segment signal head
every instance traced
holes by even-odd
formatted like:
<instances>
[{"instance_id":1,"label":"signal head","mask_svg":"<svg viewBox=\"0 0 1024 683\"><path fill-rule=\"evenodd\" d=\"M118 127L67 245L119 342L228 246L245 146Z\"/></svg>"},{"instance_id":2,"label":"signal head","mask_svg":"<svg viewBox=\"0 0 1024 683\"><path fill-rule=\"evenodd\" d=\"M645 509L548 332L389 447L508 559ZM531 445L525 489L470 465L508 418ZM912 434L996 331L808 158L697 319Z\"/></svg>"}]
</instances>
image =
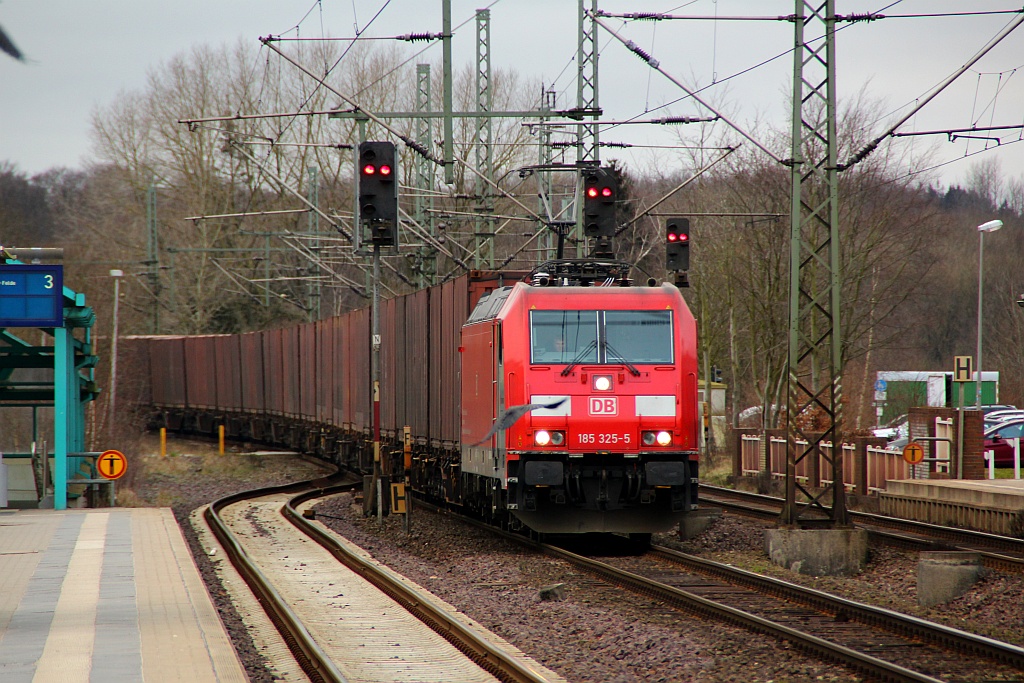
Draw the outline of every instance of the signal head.
<instances>
[{"instance_id":1,"label":"signal head","mask_svg":"<svg viewBox=\"0 0 1024 683\"><path fill-rule=\"evenodd\" d=\"M684 217L673 217L666 220L666 269L675 272L685 271L689 270L689 246L690 226L689 219Z\"/></svg>"}]
</instances>

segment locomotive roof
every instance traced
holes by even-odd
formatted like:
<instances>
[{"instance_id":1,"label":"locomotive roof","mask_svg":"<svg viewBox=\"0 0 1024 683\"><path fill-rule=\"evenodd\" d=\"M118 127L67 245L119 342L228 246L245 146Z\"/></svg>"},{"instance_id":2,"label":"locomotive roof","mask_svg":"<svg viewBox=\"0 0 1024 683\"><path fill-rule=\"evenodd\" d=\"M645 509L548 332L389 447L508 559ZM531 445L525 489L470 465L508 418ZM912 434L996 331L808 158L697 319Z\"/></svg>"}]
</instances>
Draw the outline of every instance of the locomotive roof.
<instances>
[{"instance_id":1,"label":"locomotive roof","mask_svg":"<svg viewBox=\"0 0 1024 683\"><path fill-rule=\"evenodd\" d=\"M465 323L472 324L504 317L523 302L526 306L551 309L568 308L574 310L597 310L607 308L639 308L678 306L687 307L678 288L667 282L658 287L570 286L566 287L550 286L535 286L521 282L512 286L495 289L482 297Z\"/></svg>"}]
</instances>

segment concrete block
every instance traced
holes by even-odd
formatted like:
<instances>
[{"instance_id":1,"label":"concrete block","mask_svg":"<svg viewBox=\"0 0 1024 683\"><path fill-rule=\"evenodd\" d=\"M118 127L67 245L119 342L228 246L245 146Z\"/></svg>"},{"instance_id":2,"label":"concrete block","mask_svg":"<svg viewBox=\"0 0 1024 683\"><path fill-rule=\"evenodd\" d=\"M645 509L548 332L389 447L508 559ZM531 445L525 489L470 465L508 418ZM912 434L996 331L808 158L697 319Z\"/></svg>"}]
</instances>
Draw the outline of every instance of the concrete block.
<instances>
[{"instance_id":1,"label":"concrete block","mask_svg":"<svg viewBox=\"0 0 1024 683\"><path fill-rule=\"evenodd\" d=\"M689 540L698 536L708 529L714 522L721 518L722 512L721 508L700 508L688 514L679 524L678 537L683 540Z\"/></svg>"},{"instance_id":2,"label":"concrete block","mask_svg":"<svg viewBox=\"0 0 1024 683\"><path fill-rule=\"evenodd\" d=\"M967 592L984 574L980 553L965 551L928 551L920 553L918 568L917 585L918 601L920 606L929 607L948 602Z\"/></svg>"},{"instance_id":3,"label":"concrete block","mask_svg":"<svg viewBox=\"0 0 1024 683\"><path fill-rule=\"evenodd\" d=\"M868 532L862 529L802 529L781 528L765 530L765 551L773 563L802 574L818 576L852 576L861 572L867 563L868 551Z\"/></svg>"}]
</instances>

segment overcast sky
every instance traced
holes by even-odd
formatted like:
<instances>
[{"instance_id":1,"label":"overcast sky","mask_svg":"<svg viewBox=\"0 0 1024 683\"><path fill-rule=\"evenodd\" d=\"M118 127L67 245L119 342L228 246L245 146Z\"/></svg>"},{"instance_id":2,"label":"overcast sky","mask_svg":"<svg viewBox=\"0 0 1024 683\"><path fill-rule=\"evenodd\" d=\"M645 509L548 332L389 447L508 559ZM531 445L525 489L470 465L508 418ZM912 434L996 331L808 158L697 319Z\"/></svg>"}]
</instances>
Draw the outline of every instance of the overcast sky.
<instances>
[{"instance_id":1,"label":"overcast sky","mask_svg":"<svg viewBox=\"0 0 1024 683\"><path fill-rule=\"evenodd\" d=\"M90 155L89 116L95 108L110 103L120 90L143 90L147 72L197 44L219 46L270 34L284 34L299 26L301 36L351 36L357 27L370 37L441 30L441 0L185 0L170 2L113 0L0 0L0 25L27 58L22 63L0 54L0 159L31 175L56 166L80 167ZM703 93L721 103L739 125L752 128L755 117L785 128L793 60L787 55L758 68L750 69L787 51L793 44L793 24L779 21L698 21L628 22L608 18L614 29L660 60L662 67L685 82L720 83ZM837 36L839 99L851 98L860 91L884 104L884 112L898 115L963 65L1018 15L894 18L848 25ZM533 82L553 83L564 98L558 106L575 105L576 0L452 0L455 30L454 57L458 66L475 60L474 10L491 7L492 65L514 68ZM900 130L911 131L1024 124L1024 26L1013 33ZM602 30L600 96L606 120L695 114L692 104L680 102L660 110L684 94ZM977 139L948 142L945 135L904 139L918 148L934 144L943 182L962 182L973 162L996 157L1006 176L1024 177L1024 146L1019 129L978 135L1002 138L999 150L963 157L996 144ZM651 0L647 2L602 0L599 7L608 12L658 12L689 16L779 16L793 13L793 0ZM889 15L1021 9L1009 0L837 0L838 14L881 11ZM638 145L630 150L605 150L601 156L640 166L673 163L673 151L650 149L670 141L664 127L634 125L607 132L601 139ZM439 43L423 61L439 60ZM885 131L887 123L880 119L874 134Z\"/></svg>"}]
</instances>

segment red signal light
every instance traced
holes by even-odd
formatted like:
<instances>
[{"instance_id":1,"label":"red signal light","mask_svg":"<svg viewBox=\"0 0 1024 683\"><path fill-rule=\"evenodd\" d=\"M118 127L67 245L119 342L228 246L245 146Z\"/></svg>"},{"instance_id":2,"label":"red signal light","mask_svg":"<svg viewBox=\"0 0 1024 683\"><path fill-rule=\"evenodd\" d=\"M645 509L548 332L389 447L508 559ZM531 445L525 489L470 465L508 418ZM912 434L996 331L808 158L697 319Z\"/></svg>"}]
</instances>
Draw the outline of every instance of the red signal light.
<instances>
[{"instance_id":1,"label":"red signal light","mask_svg":"<svg viewBox=\"0 0 1024 683\"><path fill-rule=\"evenodd\" d=\"M390 166L384 164L379 167L379 174L386 177L391 175L392 170Z\"/></svg>"},{"instance_id":2,"label":"red signal light","mask_svg":"<svg viewBox=\"0 0 1024 683\"><path fill-rule=\"evenodd\" d=\"M609 187L603 187L601 190L601 196L605 198L611 197L613 193L611 188Z\"/></svg>"},{"instance_id":3,"label":"red signal light","mask_svg":"<svg viewBox=\"0 0 1024 683\"><path fill-rule=\"evenodd\" d=\"M587 197L592 199L598 197L598 189L595 187L589 187L586 191Z\"/></svg>"},{"instance_id":4,"label":"red signal light","mask_svg":"<svg viewBox=\"0 0 1024 683\"><path fill-rule=\"evenodd\" d=\"M675 242L679 240L679 235L678 235L674 233L668 233L667 238L668 242Z\"/></svg>"},{"instance_id":5,"label":"red signal light","mask_svg":"<svg viewBox=\"0 0 1024 683\"><path fill-rule=\"evenodd\" d=\"M678 238L680 242L687 242L690 235L686 234L680 234Z\"/></svg>"},{"instance_id":6,"label":"red signal light","mask_svg":"<svg viewBox=\"0 0 1024 683\"><path fill-rule=\"evenodd\" d=\"M374 175L376 172L376 167L371 164L365 164L362 170L364 175Z\"/></svg>"}]
</instances>

